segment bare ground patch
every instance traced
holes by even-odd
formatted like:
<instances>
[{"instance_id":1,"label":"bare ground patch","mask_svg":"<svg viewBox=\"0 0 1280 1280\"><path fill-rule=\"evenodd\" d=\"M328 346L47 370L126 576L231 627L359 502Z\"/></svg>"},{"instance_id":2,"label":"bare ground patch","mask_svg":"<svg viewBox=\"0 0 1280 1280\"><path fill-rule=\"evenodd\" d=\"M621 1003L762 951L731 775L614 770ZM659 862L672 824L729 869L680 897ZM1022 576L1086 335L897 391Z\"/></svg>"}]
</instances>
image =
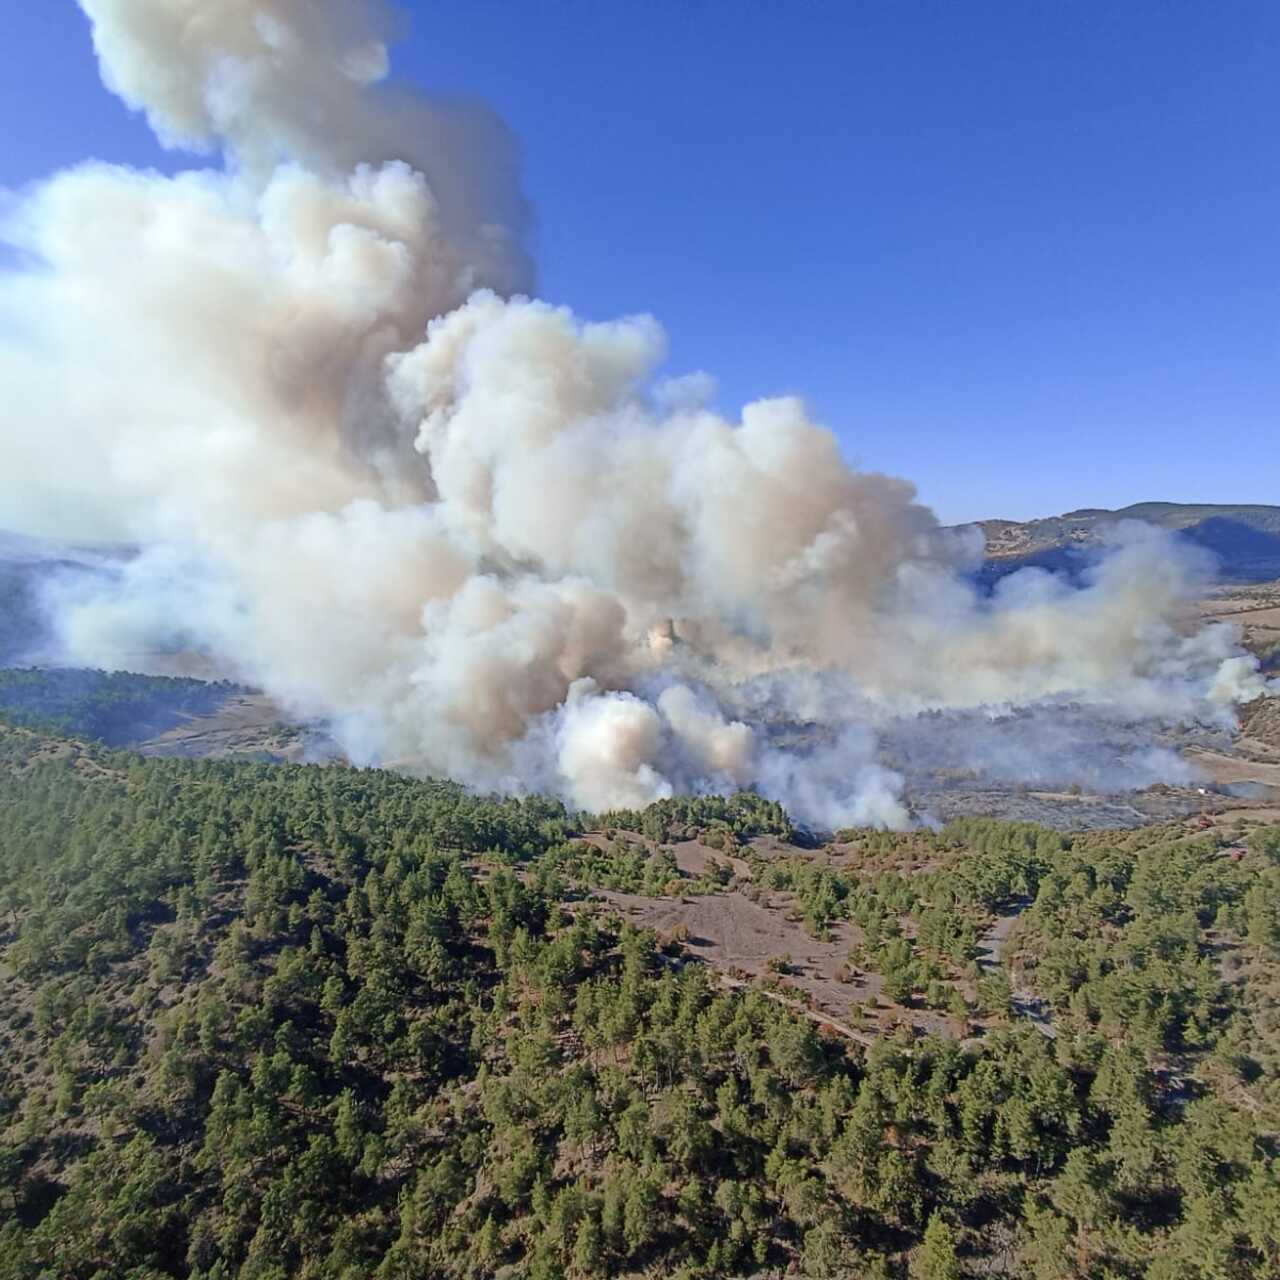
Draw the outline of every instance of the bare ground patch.
<instances>
[{"instance_id":1,"label":"bare ground patch","mask_svg":"<svg viewBox=\"0 0 1280 1280\"><path fill-rule=\"evenodd\" d=\"M278 758L294 761L306 758L316 743L314 735L305 729L287 725L285 713L264 694L238 694L230 697L215 711L207 715L185 715L180 723L140 743L137 749L144 755L199 758L216 758L262 752Z\"/></svg>"},{"instance_id":2,"label":"bare ground patch","mask_svg":"<svg viewBox=\"0 0 1280 1280\"><path fill-rule=\"evenodd\" d=\"M714 865L728 866L736 876L743 880L751 879L750 865L742 858L711 847L695 839L691 839L660 843L635 832L612 828L609 832L588 832L578 839L606 853L612 841L643 849L649 855L665 850L672 855L679 870L690 878L699 879L708 873Z\"/></svg>"},{"instance_id":3,"label":"bare ground patch","mask_svg":"<svg viewBox=\"0 0 1280 1280\"><path fill-rule=\"evenodd\" d=\"M770 960L786 958L786 973L779 975L777 995L805 1010L815 1023L830 1023L839 1034L856 1031L855 1039L882 1034L900 1022L908 1022L920 1030L955 1036L959 1030L952 1019L933 1010L883 1005L883 980L878 974L856 971L844 982L836 974L846 970L849 951L862 937L859 927L845 921L832 924L828 942L813 938L798 919L791 918L794 903L790 894L775 893L757 903L740 892L668 898L657 898L606 890L598 892L634 924L654 930L661 937L681 937L684 950L734 983L757 982L771 976Z\"/></svg>"},{"instance_id":4,"label":"bare ground patch","mask_svg":"<svg viewBox=\"0 0 1280 1280\"><path fill-rule=\"evenodd\" d=\"M1187 759L1196 765L1211 781L1224 785L1252 782L1280 791L1280 764L1245 758L1241 755L1220 753L1199 748L1189 748L1185 753Z\"/></svg>"}]
</instances>

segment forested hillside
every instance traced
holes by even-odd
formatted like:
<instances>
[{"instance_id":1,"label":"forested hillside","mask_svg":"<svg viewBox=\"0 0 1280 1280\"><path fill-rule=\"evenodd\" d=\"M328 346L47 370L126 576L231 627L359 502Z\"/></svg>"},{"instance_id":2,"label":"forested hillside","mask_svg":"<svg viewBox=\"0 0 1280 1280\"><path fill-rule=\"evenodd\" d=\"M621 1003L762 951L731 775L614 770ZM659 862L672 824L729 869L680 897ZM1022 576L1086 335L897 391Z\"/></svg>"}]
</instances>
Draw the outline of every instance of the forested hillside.
<instances>
[{"instance_id":1,"label":"forested hillside","mask_svg":"<svg viewBox=\"0 0 1280 1280\"><path fill-rule=\"evenodd\" d=\"M183 716L209 714L240 687L225 681L210 682L189 678L155 676L119 671L71 668L0 668L0 714L14 724L32 726L98 739L112 746L131 744L150 733L159 732Z\"/></svg>"},{"instance_id":2,"label":"forested hillside","mask_svg":"<svg viewBox=\"0 0 1280 1280\"><path fill-rule=\"evenodd\" d=\"M1193 504L1145 502L1117 510L1083 509L1056 516L1025 521L987 520L978 524L985 537L990 577L1030 564L1057 569L1071 569L1073 552L1100 550L1113 527L1124 521L1140 521L1167 530L1211 553L1223 577L1250 580L1273 578L1280 572L1280 506L1253 504Z\"/></svg>"},{"instance_id":3,"label":"forested hillside","mask_svg":"<svg viewBox=\"0 0 1280 1280\"><path fill-rule=\"evenodd\" d=\"M0 1276L7 1280L382 1278L806 1275L951 1280L960 1276L1229 1280L1280 1275L1280 830L1256 828L1243 844L1163 830L1067 837L1026 825L973 821L903 837L856 832L842 868L820 867L785 839L786 815L754 797L670 803L651 812L580 821L551 802L479 799L454 786L341 767L151 760L0 725ZM663 896L716 895L729 875L786 889L814 936L856 919L864 937L849 964L885 974L884 1013L939 1006L946 1029L921 1037L909 1025L865 1043L809 1014L777 977L738 985L690 958L682 940L635 929L595 889L624 881ZM740 862L691 878L656 843L647 855L609 834L632 829L660 841L693 826ZM995 914L1023 908L996 964L980 963L979 941ZM910 876L898 864L906 849L925 860Z\"/></svg>"}]
</instances>

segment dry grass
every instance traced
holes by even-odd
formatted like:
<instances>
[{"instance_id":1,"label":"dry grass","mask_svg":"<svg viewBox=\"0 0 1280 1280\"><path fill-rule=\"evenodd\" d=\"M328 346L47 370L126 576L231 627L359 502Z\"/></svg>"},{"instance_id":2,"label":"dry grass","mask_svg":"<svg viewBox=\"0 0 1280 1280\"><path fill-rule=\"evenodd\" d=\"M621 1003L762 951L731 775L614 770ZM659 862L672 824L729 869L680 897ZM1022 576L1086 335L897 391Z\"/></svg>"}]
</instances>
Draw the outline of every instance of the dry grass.
<instances>
[{"instance_id":1,"label":"dry grass","mask_svg":"<svg viewBox=\"0 0 1280 1280\"><path fill-rule=\"evenodd\" d=\"M827 942L812 938L795 913L792 894L770 893L757 901L738 891L680 898L656 898L607 890L598 892L633 924L652 929L662 938L678 938L684 951L735 984L776 980L776 994L805 1010L816 1023L831 1023L839 1034L877 1035L904 1021L921 1031L953 1036L963 1032L952 1019L934 1010L885 1004L882 979L877 973L850 972L846 961L851 948L863 938L859 927L846 921L832 924ZM785 973L778 974L769 961L786 957Z\"/></svg>"}]
</instances>

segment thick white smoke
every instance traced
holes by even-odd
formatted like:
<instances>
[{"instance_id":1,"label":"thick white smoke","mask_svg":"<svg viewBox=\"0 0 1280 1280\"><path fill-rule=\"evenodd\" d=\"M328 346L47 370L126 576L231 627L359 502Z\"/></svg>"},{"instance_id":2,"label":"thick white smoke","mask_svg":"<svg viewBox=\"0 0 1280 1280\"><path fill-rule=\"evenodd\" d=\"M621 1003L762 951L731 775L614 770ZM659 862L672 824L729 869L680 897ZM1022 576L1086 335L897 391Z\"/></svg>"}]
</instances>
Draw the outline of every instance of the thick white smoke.
<instances>
[{"instance_id":1,"label":"thick white smoke","mask_svg":"<svg viewBox=\"0 0 1280 1280\"><path fill-rule=\"evenodd\" d=\"M224 166L167 177L96 164L59 174L21 199L8 234L30 264L0 281L0 374L8 390L0 449L0 520L40 532L132 539L147 548L109 592L79 589L61 601L68 650L97 663L163 638L198 642L301 715L327 718L353 756L450 774L482 787L549 789L588 809L640 804L679 790L758 786L816 822L905 823L900 777L880 764L869 723L923 710L1075 699L1150 717L1215 716L1263 686L1225 627L1188 632L1176 618L1201 570L1192 553L1145 529L1129 530L1082 589L1035 570L1010 577L987 599L966 580L981 547L940 527L906 482L849 469L834 438L791 399L755 402L733 423L711 410L704 376L656 384L665 336L648 317L594 325L523 295L531 283L512 142L485 111L427 104L384 85L393 20L381 6L340 0L84 0L107 85L147 116L166 145L223 149ZM824 728L821 747L778 728L799 721Z\"/></svg>"}]
</instances>

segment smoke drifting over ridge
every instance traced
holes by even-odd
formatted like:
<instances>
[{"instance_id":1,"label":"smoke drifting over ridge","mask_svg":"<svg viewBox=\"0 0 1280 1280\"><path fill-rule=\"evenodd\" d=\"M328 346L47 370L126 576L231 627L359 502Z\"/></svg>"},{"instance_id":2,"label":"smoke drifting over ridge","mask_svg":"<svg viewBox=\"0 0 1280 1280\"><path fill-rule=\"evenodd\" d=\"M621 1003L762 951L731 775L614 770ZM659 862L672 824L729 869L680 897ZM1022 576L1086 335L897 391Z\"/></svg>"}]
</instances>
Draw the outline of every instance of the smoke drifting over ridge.
<instances>
[{"instance_id":1,"label":"smoke drifting over ridge","mask_svg":"<svg viewBox=\"0 0 1280 1280\"><path fill-rule=\"evenodd\" d=\"M1142 526L1125 531L1082 589L1027 569L983 597L966 579L982 548L939 524L904 481L850 470L832 437L792 398L754 403L733 423L711 411L706 377L654 383L666 353L662 329L646 316L595 325L525 295L532 285L513 142L485 111L417 101L384 85L394 18L379 5L333 0L83 0L107 85L147 117L166 145L222 150L224 165L167 177L95 163L54 176L18 202L8 234L30 265L0 278L0 374L9 392L0 442L0 519L36 532L135 539L146 548L110 589L65 589L58 603L68 655L101 664L163 638L191 638L301 715L326 717L355 759L403 763L489 788L549 790L586 809L643 803L674 792L756 785L814 823L906 823L901 779L878 762L876 729L927 709L949 709L948 733L998 707L1096 706L1126 717L1220 719L1265 685L1226 626L1186 633L1174 619L1205 570L1196 553ZM807 740L785 731L799 721L818 728Z\"/></svg>"}]
</instances>

